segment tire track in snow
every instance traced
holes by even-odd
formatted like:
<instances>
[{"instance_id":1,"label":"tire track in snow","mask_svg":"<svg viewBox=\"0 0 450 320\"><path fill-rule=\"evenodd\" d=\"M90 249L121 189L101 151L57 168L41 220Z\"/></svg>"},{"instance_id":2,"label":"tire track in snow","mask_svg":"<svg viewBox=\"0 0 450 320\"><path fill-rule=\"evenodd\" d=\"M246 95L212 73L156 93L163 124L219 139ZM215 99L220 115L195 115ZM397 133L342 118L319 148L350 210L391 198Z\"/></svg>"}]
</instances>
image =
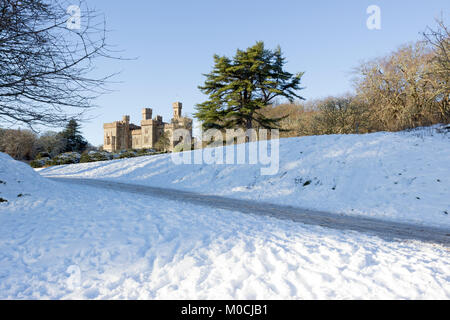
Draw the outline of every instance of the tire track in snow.
<instances>
[{"instance_id":1,"label":"tire track in snow","mask_svg":"<svg viewBox=\"0 0 450 320\"><path fill-rule=\"evenodd\" d=\"M376 235L386 240L415 240L440 244L450 247L450 230L446 229L371 218L336 214L262 202L208 195L192 192L111 181L105 180L74 178L48 177L54 181L88 186L155 197L196 204L213 208L237 211L248 214L273 217L278 219L291 220L295 222L340 230L349 230Z\"/></svg>"}]
</instances>

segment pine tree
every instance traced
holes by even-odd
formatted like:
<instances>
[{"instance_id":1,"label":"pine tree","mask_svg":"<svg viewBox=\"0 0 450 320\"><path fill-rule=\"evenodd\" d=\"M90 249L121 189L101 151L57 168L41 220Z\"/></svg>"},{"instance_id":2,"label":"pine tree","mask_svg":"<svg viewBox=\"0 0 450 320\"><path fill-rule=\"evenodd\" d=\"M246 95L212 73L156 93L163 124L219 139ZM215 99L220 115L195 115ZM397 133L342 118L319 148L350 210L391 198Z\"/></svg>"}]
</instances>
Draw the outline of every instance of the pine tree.
<instances>
[{"instance_id":1,"label":"pine tree","mask_svg":"<svg viewBox=\"0 0 450 320\"><path fill-rule=\"evenodd\" d=\"M249 129L256 127L271 129L278 128L278 122L283 118L267 118L258 111L272 103L278 98L284 98L292 102L296 99L305 100L295 92L304 88L299 87L301 79L304 73L291 74L283 69L286 61L279 47L274 50L265 49L263 42L259 42L246 50L238 50L232 59L224 56L214 55L214 66L211 73L205 74L206 80L203 86L199 86L200 90L210 97L207 101L197 105L195 115L202 123L203 129L214 128L220 129L229 128L238 128Z\"/></svg>"},{"instance_id":2,"label":"pine tree","mask_svg":"<svg viewBox=\"0 0 450 320\"><path fill-rule=\"evenodd\" d=\"M64 140L65 144L64 152L83 152L87 148L88 143L81 134L79 129L79 125L76 120L72 119L68 123L64 131L60 132L61 138L65 139Z\"/></svg>"}]
</instances>

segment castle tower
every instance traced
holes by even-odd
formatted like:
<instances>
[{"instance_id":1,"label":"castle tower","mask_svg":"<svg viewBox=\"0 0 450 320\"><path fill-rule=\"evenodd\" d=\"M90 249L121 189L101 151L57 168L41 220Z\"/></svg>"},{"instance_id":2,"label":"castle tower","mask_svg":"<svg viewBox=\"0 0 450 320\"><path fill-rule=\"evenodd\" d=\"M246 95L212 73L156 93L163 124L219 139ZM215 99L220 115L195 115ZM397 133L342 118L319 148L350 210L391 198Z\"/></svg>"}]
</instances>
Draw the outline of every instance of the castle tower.
<instances>
[{"instance_id":1,"label":"castle tower","mask_svg":"<svg viewBox=\"0 0 450 320\"><path fill-rule=\"evenodd\" d=\"M182 117L182 103L180 102L177 102L173 103L173 115L174 119L178 119Z\"/></svg>"},{"instance_id":2,"label":"castle tower","mask_svg":"<svg viewBox=\"0 0 450 320\"><path fill-rule=\"evenodd\" d=\"M152 120L152 109L150 108L144 108L142 111L142 119L145 120Z\"/></svg>"}]
</instances>

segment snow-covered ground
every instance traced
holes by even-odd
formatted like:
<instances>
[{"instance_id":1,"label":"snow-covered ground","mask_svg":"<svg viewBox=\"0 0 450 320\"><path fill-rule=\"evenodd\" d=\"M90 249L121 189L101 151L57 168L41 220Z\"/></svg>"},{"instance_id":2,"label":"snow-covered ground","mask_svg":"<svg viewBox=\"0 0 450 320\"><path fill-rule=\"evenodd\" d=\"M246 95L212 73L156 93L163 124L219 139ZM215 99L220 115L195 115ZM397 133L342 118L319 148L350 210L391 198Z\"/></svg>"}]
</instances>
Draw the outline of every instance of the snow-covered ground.
<instances>
[{"instance_id":1,"label":"snow-covered ground","mask_svg":"<svg viewBox=\"0 0 450 320\"><path fill-rule=\"evenodd\" d=\"M280 168L278 174L271 176L260 175L261 165L211 165L203 164L175 165L170 155L153 156L103 162L53 167L40 171L41 175L103 179L184 190L224 196L257 200L343 214L368 216L398 221L442 227L450 227L450 134L438 133L436 127L419 129L409 132L322 136L282 139L280 143Z\"/></svg>"},{"instance_id":2,"label":"snow-covered ground","mask_svg":"<svg viewBox=\"0 0 450 320\"><path fill-rule=\"evenodd\" d=\"M353 298L364 299L450 299L450 256L446 247L413 241L403 242L392 242L354 232L344 232L222 210L214 210L194 205L131 194L54 182L42 178L30 168L0 154L0 195L9 201L0 205L0 299L26 298L39 299L105 298L116 299L284 299L349 299Z\"/></svg>"},{"instance_id":3,"label":"snow-covered ground","mask_svg":"<svg viewBox=\"0 0 450 320\"><path fill-rule=\"evenodd\" d=\"M30 170L30 166L21 162L15 161L9 156L0 152L0 203L5 203L1 201L7 201L11 202L19 199L23 197L28 197L30 193L46 195L46 192L41 187L47 185L47 180L34 172L34 170ZM0 210L4 209L6 206L1 206Z\"/></svg>"}]
</instances>

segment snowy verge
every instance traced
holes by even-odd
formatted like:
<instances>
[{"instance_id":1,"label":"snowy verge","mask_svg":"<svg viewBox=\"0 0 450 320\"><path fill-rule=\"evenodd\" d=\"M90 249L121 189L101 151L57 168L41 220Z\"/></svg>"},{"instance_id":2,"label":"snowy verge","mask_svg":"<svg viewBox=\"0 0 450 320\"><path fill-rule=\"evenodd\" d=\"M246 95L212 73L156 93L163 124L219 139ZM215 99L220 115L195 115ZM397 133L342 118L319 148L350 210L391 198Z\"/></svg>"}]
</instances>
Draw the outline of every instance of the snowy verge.
<instances>
[{"instance_id":1,"label":"snowy verge","mask_svg":"<svg viewBox=\"0 0 450 320\"><path fill-rule=\"evenodd\" d=\"M55 187L55 183L44 178L37 173L28 165L22 162L16 161L6 154L0 152L0 210L18 201L22 201L27 198L29 198L33 195L46 195L49 190Z\"/></svg>"},{"instance_id":2,"label":"snowy verge","mask_svg":"<svg viewBox=\"0 0 450 320\"><path fill-rule=\"evenodd\" d=\"M446 247L413 241L386 241L377 237L350 231L340 231L224 210L219 210L152 197L50 181L41 177L27 166L0 154L1 179L6 182L1 189L3 197L11 197L9 202L0 204L0 299L449 299L449 255ZM17 197L16 192L28 192L26 197Z\"/></svg>"},{"instance_id":3,"label":"snowy verge","mask_svg":"<svg viewBox=\"0 0 450 320\"><path fill-rule=\"evenodd\" d=\"M261 176L261 165L231 165L203 164L175 165L170 155L163 155L48 168L40 171L43 176L58 176L102 179L198 192L202 193L262 201L342 214L359 215L440 227L450 227L450 136L433 127L420 129L408 132L390 133L385 132L362 135L335 135L280 139L280 171L274 176Z\"/></svg>"},{"instance_id":4,"label":"snowy verge","mask_svg":"<svg viewBox=\"0 0 450 320\"><path fill-rule=\"evenodd\" d=\"M216 210L175 201L170 201L107 190L69 185L72 189L68 193L64 183L59 183L60 189L46 195L32 196L33 202L21 201L2 209L0 213L0 299L446 299L450 298L448 266L450 262L447 247L413 241L385 241L377 237L349 231L338 231L320 227L314 227L266 217L258 217L225 210Z\"/></svg>"}]
</instances>

